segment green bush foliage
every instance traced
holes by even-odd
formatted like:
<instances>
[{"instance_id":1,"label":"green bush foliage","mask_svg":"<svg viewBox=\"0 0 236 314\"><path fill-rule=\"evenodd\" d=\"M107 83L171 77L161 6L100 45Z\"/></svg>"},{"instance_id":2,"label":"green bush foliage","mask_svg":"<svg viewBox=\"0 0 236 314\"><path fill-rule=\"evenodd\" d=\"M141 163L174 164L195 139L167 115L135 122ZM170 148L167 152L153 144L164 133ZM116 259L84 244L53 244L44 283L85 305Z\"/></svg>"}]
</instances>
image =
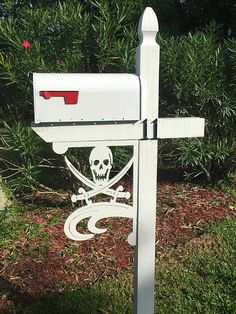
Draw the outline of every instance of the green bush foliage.
<instances>
[{"instance_id":1,"label":"green bush foliage","mask_svg":"<svg viewBox=\"0 0 236 314\"><path fill-rule=\"evenodd\" d=\"M138 18L145 6L149 4L157 8L161 29L167 34L176 34L171 37L162 33L158 38L161 49L160 90L160 116L198 116L206 118L206 135L204 139L165 141L160 142L160 165L164 167L180 167L185 170L187 178L204 174L208 181L228 174L235 168L235 125L236 97L235 93L236 65L236 42L235 38L223 39L219 28L213 23L203 31L178 36L181 26L178 5L172 0L164 1L129 1L87 0L83 2L75 1L51 1L21 1L5 1L0 6L1 17L0 22L0 83L1 103L0 112L1 120L6 122L8 126L2 126L0 133L1 141L4 142L6 134L11 129L15 132L30 134L29 138L33 143L27 142L29 147L35 146L31 156L28 152L28 147L16 147L19 143L15 141L13 150L9 150L2 144L1 155L8 154L7 160L15 162L15 150L24 155L24 171L16 173L18 178L32 178L17 187L32 186L34 180L38 181L43 180L43 171L37 167L40 163L36 146L40 146L40 158L51 159L52 155L42 142L27 129L23 129L33 120L32 72L135 72L135 49L138 44L137 27ZM128 159L127 152L118 149L117 153L122 161ZM57 167L65 168L62 159L53 155ZM176 16L168 27L168 12ZM11 174L6 176L11 183L17 176ZM31 47L27 48L22 46L23 41L28 41ZM86 159L83 154L78 154L82 161ZM6 171L6 162L1 168ZM80 169L84 167L80 160ZM25 121L19 125L14 123Z\"/></svg>"},{"instance_id":2,"label":"green bush foliage","mask_svg":"<svg viewBox=\"0 0 236 314\"><path fill-rule=\"evenodd\" d=\"M161 115L166 116L198 116L206 118L206 129L204 139L179 140L173 141L169 149L172 150L173 161L178 165L191 168L191 172L194 176L204 173L209 182L216 177L228 174L234 168L236 157L236 144L235 140L236 132L235 124L236 110L236 98L235 63L236 43L235 39L227 40L220 40L220 29L213 22L205 31L198 32L180 37L160 38L161 50L161 74L160 83Z\"/></svg>"},{"instance_id":3,"label":"green bush foliage","mask_svg":"<svg viewBox=\"0 0 236 314\"><path fill-rule=\"evenodd\" d=\"M60 165L60 160L52 151L51 147L45 143L28 127L19 122L10 127L10 126L5 123L5 127L0 130L1 134L0 143L0 174L7 182L12 191L16 193L28 193L36 190L37 189L50 190L49 185L59 188L61 185L59 180L58 184L58 177L60 177L60 171L64 169Z\"/></svg>"}]
</instances>

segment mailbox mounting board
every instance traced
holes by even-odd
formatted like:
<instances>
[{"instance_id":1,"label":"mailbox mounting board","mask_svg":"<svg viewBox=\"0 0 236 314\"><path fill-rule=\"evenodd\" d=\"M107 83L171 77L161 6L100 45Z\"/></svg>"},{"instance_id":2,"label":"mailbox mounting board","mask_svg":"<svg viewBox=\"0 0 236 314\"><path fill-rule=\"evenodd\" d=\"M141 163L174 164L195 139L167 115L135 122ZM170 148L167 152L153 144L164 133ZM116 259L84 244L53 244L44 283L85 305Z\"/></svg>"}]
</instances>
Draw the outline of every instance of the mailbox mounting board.
<instances>
[{"instance_id":1,"label":"mailbox mounting board","mask_svg":"<svg viewBox=\"0 0 236 314\"><path fill-rule=\"evenodd\" d=\"M134 74L82 74L40 73L33 73L34 97L34 101L35 123L72 122L126 121L136 121L140 119L140 86L139 77Z\"/></svg>"}]
</instances>

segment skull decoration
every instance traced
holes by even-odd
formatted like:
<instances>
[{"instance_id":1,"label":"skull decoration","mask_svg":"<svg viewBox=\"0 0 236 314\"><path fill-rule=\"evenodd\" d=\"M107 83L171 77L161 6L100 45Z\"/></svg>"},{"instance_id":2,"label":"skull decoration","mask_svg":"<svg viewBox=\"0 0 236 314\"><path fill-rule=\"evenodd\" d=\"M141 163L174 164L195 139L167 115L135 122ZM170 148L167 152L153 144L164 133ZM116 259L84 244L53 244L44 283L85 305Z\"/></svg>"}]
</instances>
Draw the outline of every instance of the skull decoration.
<instances>
[{"instance_id":1,"label":"skull decoration","mask_svg":"<svg viewBox=\"0 0 236 314\"><path fill-rule=\"evenodd\" d=\"M92 174L94 183L98 186L101 186L108 182L111 168L112 168L113 160L113 156L111 151L109 147L103 146L96 146L91 152L89 157L90 167Z\"/></svg>"}]
</instances>

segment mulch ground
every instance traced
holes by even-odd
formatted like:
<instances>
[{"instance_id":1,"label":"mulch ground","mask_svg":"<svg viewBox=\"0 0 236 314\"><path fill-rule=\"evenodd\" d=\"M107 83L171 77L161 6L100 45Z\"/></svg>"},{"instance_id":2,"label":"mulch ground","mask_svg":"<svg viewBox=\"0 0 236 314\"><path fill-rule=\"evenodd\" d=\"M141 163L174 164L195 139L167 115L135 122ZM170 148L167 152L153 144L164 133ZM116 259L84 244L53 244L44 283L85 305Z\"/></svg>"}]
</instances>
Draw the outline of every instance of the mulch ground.
<instances>
[{"instance_id":1,"label":"mulch ground","mask_svg":"<svg viewBox=\"0 0 236 314\"><path fill-rule=\"evenodd\" d=\"M35 223L40 225L40 233L49 235L43 243L42 238L32 237L25 231L21 237L14 239L18 254L17 258L12 258L11 249L5 248L0 250L0 313L7 311L14 311L17 302L31 303L55 291L62 291L83 285L90 285L101 279L112 275L122 269L126 269L133 265L134 250L127 242L127 236L132 230L132 222L125 218L103 219L100 224L108 227L108 232L96 236L91 240L82 242L76 242L66 238L63 231L64 221L71 211L68 205L68 209L46 208L42 211L34 210L27 211L27 219L29 223ZM229 216L236 216L235 200L230 196L219 190L204 187L197 185L182 183L159 183L157 193L158 207L156 251L160 254L168 249L172 249L202 235L209 224ZM47 223L55 216L60 218L54 223ZM127 184L126 189L132 189Z\"/></svg>"}]
</instances>

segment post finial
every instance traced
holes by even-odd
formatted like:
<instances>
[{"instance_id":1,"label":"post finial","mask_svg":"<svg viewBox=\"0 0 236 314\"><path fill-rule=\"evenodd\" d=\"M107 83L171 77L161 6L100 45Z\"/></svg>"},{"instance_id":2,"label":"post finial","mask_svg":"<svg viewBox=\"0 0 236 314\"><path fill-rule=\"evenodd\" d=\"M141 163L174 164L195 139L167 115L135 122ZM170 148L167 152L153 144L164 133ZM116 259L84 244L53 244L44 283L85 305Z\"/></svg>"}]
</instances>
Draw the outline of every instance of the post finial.
<instances>
[{"instance_id":1,"label":"post finial","mask_svg":"<svg viewBox=\"0 0 236 314\"><path fill-rule=\"evenodd\" d=\"M147 7L144 11L139 21L138 30L139 35L142 37L144 32L154 32L155 34L159 31L159 27L157 17L154 11L151 7Z\"/></svg>"},{"instance_id":2,"label":"post finial","mask_svg":"<svg viewBox=\"0 0 236 314\"><path fill-rule=\"evenodd\" d=\"M136 50L136 72L140 79L141 85L141 119L156 119L158 116L158 97L159 75L159 46L156 41L156 36L159 28L158 23L157 17L154 11L151 7L147 7L144 11L141 17L139 22L138 31L140 39L140 43Z\"/></svg>"}]
</instances>

